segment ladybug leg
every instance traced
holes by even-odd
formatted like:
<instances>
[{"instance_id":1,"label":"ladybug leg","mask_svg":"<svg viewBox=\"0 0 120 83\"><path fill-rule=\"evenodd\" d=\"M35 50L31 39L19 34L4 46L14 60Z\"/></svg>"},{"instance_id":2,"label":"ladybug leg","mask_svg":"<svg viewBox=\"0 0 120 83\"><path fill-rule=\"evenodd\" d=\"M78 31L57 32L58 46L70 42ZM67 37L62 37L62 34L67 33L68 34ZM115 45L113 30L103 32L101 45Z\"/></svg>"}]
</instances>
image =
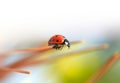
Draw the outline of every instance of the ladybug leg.
<instances>
[{"instance_id":1,"label":"ladybug leg","mask_svg":"<svg viewBox=\"0 0 120 83\"><path fill-rule=\"evenodd\" d=\"M62 50L63 46L58 46L58 49L61 50Z\"/></svg>"},{"instance_id":2,"label":"ladybug leg","mask_svg":"<svg viewBox=\"0 0 120 83\"><path fill-rule=\"evenodd\" d=\"M58 46L55 48L58 50L61 48Z\"/></svg>"},{"instance_id":3,"label":"ladybug leg","mask_svg":"<svg viewBox=\"0 0 120 83\"><path fill-rule=\"evenodd\" d=\"M60 46L56 44L57 45L55 45L52 47L56 49L56 50L60 49Z\"/></svg>"},{"instance_id":4,"label":"ladybug leg","mask_svg":"<svg viewBox=\"0 0 120 83\"><path fill-rule=\"evenodd\" d=\"M57 45L53 45L53 48L57 49Z\"/></svg>"},{"instance_id":5,"label":"ladybug leg","mask_svg":"<svg viewBox=\"0 0 120 83\"><path fill-rule=\"evenodd\" d=\"M64 44L59 45L57 44L52 46L54 47L53 48L57 49L55 50L59 50L63 49L64 45Z\"/></svg>"},{"instance_id":6,"label":"ladybug leg","mask_svg":"<svg viewBox=\"0 0 120 83\"><path fill-rule=\"evenodd\" d=\"M65 45L63 45L58 48L61 50L62 50L64 46Z\"/></svg>"}]
</instances>

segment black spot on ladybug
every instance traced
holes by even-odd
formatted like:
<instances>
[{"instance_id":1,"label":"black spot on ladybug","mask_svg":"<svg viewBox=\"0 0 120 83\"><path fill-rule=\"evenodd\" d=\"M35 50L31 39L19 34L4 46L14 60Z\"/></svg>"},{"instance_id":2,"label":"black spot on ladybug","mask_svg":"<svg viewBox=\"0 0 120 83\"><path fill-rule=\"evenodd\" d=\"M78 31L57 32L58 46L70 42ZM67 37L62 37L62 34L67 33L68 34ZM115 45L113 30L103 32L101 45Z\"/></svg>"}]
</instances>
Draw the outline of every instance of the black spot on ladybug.
<instances>
[{"instance_id":1,"label":"black spot on ladybug","mask_svg":"<svg viewBox=\"0 0 120 83\"><path fill-rule=\"evenodd\" d=\"M58 37L58 35L55 36Z\"/></svg>"},{"instance_id":2,"label":"black spot on ladybug","mask_svg":"<svg viewBox=\"0 0 120 83\"><path fill-rule=\"evenodd\" d=\"M59 40L56 40L56 42L59 42Z\"/></svg>"}]
</instances>

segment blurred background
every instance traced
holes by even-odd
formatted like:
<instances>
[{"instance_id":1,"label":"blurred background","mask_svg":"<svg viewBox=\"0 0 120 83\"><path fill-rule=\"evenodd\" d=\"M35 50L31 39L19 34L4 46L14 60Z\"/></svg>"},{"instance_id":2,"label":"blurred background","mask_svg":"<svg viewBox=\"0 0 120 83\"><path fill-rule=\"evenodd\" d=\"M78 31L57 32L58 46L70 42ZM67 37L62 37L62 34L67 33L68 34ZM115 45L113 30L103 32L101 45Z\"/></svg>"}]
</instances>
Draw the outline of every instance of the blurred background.
<instances>
[{"instance_id":1,"label":"blurred background","mask_svg":"<svg viewBox=\"0 0 120 83\"><path fill-rule=\"evenodd\" d=\"M102 0L98 1L94 0L59 0L61 1L55 0L19 0L21 1L15 0L3 0L1 1L0 2L0 53L4 53L10 50L17 49L29 48L33 48L41 46L44 42L46 45L49 39L49 38L55 34L61 34L63 35L70 41L84 40L88 43L83 45L73 48L76 49L80 47L92 47L93 45L97 45L104 44L106 43L110 45L109 49L86 54L83 55L85 56L79 56L70 58L66 58L59 61L56 61L50 64L40 65L21 68L25 70L30 70L32 73L29 75L22 74L13 72L13 73L6 77L3 83L59 83L85 83L86 80L100 67L104 64L104 63L114 52L119 51L120 47L120 41L119 37L120 33L120 9L119 0ZM120 83L120 69L119 71L120 65L120 61L118 61L110 70L110 71L105 74L98 82L99 83ZM10 64L20 59L24 58L24 54L20 53L17 53L10 55L10 57L6 59L5 60L3 64L5 65Z\"/></svg>"}]
</instances>

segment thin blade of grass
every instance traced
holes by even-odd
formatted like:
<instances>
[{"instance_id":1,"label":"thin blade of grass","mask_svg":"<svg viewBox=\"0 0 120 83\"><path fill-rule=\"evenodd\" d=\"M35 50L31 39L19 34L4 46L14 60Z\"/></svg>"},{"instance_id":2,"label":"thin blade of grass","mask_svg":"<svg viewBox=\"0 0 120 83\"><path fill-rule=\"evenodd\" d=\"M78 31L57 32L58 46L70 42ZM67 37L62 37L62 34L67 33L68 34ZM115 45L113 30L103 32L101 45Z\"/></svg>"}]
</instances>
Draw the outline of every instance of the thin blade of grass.
<instances>
[{"instance_id":1,"label":"thin blade of grass","mask_svg":"<svg viewBox=\"0 0 120 83\"><path fill-rule=\"evenodd\" d=\"M30 72L28 71L18 69L5 67L0 67L0 70L5 71L11 72L9 71L14 72L15 72L27 74L30 74Z\"/></svg>"},{"instance_id":2,"label":"thin blade of grass","mask_svg":"<svg viewBox=\"0 0 120 83\"><path fill-rule=\"evenodd\" d=\"M77 44L84 43L86 41L82 40L78 40L80 41L75 41L71 42L72 45Z\"/></svg>"},{"instance_id":3,"label":"thin blade of grass","mask_svg":"<svg viewBox=\"0 0 120 83\"><path fill-rule=\"evenodd\" d=\"M6 55L9 54L16 52L21 52L30 53L34 53L44 51L49 50L53 48L52 46L43 46L41 47L28 49L20 49L7 52ZM81 40L79 41L75 41L71 42L72 45L77 44L83 43L85 41Z\"/></svg>"},{"instance_id":4,"label":"thin blade of grass","mask_svg":"<svg viewBox=\"0 0 120 83\"><path fill-rule=\"evenodd\" d=\"M90 77L90 79L85 83L97 83L98 80L109 70L112 66L116 64L116 63L120 58L120 53L117 52L113 54L106 62L94 75Z\"/></svg>"},{"instance_id":5,"label":"thin blade of grass","mask_svg":"<svg viewBox=\"0 0 120 83\"><path fill-rule=\"evenodd\" d=\"M46 51L52 49L52 46L44 46L42 47L37 48L25 49L21 49L15 50L8 52L8 54L16 52L22 52L29 53L33 53L37 52Z\"/></svg>"}]
</instances>

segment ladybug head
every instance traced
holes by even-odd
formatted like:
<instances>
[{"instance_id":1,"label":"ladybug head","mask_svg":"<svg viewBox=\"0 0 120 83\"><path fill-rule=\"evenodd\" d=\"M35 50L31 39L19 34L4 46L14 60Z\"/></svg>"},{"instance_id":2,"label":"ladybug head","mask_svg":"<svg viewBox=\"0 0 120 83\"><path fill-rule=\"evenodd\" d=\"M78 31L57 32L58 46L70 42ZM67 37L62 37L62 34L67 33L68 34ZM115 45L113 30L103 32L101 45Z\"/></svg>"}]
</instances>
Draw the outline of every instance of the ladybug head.
<instances>
[{"instance_id":1,"label":"ladybug head","mask_svg":"<svg viewBox=\"0 0 120 83\"><path fill-rule=\"evenodd\" d=\"M64 41L65 46L66 44L69 49L70 47L70 43L66 38Z\"/></svg>"}]
</instances>

